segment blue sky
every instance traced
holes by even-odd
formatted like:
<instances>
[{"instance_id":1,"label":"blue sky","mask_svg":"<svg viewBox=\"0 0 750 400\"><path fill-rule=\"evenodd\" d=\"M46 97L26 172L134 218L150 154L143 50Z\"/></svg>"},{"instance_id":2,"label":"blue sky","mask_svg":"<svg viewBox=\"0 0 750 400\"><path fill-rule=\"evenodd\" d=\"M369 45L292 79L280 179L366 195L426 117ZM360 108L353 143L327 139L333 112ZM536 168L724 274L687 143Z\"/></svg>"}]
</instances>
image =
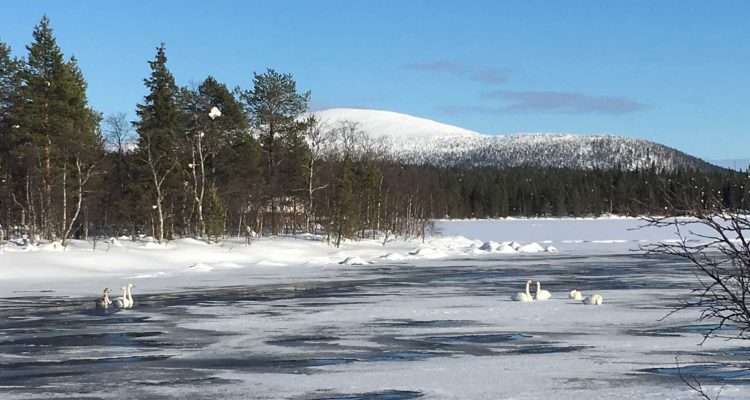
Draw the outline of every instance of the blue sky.
<instances>
[{"instance_id":1,"label":"blue sky","mask_svg":"<svg viewBox=\"0 0 750 400\"><path fill-rule=\"evenodd\" d=\"M10 44L17 55L24 55L33 27L45 12L51 19L59 45L66 55L76 54L88 83L91 106L104 113L126 112L133 118L135 105L146 94L142 81L149 74L148 63L160 42L166 42L169 66L181 86L201 81L209 74L231 86L250 87L253 72L271 68L294 75L301 90L312 90L312 108L349 107L384 109L424 117L489 134L528 132L612 133L654 140L707 159L750 158L750 23L750 2L744 1L436 1L224 1L214 4L203 1L6 1L0 14L0 40Z\"/></svg>"}]
</instances>

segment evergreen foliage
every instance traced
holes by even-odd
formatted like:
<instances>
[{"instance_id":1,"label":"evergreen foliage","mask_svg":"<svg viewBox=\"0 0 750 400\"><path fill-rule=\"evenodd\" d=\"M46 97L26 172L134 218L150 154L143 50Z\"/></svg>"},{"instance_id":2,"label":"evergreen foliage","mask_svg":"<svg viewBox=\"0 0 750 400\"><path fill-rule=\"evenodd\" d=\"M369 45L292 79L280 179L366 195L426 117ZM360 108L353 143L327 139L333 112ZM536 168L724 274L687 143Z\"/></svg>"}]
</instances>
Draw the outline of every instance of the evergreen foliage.
<instances>
[{"instance_id":1,"label":"evergreen foliage","mask_svg":"<svg viewBox=\"0 0 750 400\"><path fill-rule=\"evenodd\" d=\"M1 56L5 71L16 69L17 75L5 73L2 82L4 95L5 129L3 142L9 156L6 183L11 191L13 202L22 212L21 225L25 226L31 242L38 236L48 240L59 239L66 245L86 205L84 188L94 174L96 165L104 155L99 128L100 116L88 106L86 95L86 83L74 57L67 62L54 37L49 18L45 16L34 29L32 43L27 47L29 59L24 63Z\"/></svg>"},{"instance_id":2,"label":"evergreen foliage","mask_svg":"<svg viewBox=\"0 0 750 400\"><path fill-rule=\"evenodd\" d=\"M208 191L206 213L206 232L208 241L212 236L216 241L225 233L226 207L224 201L219 195L216 187L211 187Z\"/></svg>"},{"instance_id":3,"label":"evergreen foliage","mask_svg":"<svg viewBox=\"0 0 750 400\"><path fill-rule=\"evenodd\" d=\"M358 225L358 216L356 198L354 191L354 173L351 159L347 154L342 161L336 187L334 212L330 229L331 235L334 235L334 245L339 248L343 239L354 238Z\"/></svg>"},{"instance_id":4,"label":"evergreen foliage","mask_svg":"<svg viewBox=\"0 0 750 400\"><path fill-rule=\"evenodd\" d=\"M272 69L268 69L264 74L254 74L253 83L253 89L242 93L241 97L244 101L253 127L257 130L261 147L266 155L266 194L268 201L271 219L271 233L276 236L280 231L279 208L284 192L278 176L280 167L284 162L285 145L289 143L297 143L292 137L303 129L303 123L299 121L301 115L306 112L311 92L297 93L296 83L291 74L281 74Z\"/></svg>"},{"instance_id":5,"label":"evergreen foliage","mask_svg":"<svg viewBox=\"0 0 750 400\"><path fill-rule=\"evenodd\" d=\"M175 171L178 164L178 155L177 140L181 122L177 106L178 89L173 76L166 66L167 60L164 42L157 49L157 53L154 60L149 63L152 72L149 78L143 80L149 92L146 96L143 103L137 105L137 114L140 120L134 123L138 134L138 148L137 155L142 165L148 172L142 176L148 181L150 196L156 216L155 226L153 230L157 241L161 242L165 236L165 221L167 214L166 206L174 207L174 202L170 203L178 186Z\"/></svg>"}]
</instances>

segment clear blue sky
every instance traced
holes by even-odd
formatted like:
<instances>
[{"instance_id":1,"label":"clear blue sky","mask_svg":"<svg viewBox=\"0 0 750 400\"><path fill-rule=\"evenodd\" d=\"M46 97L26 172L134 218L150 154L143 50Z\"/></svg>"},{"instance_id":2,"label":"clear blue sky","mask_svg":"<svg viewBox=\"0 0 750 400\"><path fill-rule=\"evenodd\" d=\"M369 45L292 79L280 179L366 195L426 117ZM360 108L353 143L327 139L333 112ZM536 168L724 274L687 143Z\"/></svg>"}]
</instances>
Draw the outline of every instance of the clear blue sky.
<instances>
[{"instance_id":1,"label":"clear blue sky","mask_svg":"<svg viewBox=\"0 0 750 400\"><path fill-rule=\"evenodd\" d=\"M750 1L472 1L230 1L213 2L199 1L27 1L5 1L0 12L0 40L10 44L17 55L24 55L33 27L45 12L51 19L59 44L66 55L75 54L88 81L90 104L105 114L123 111L133 117L135 105L146 94L142 83L159 42L166 42L169 66L181 85L202 81L209 74L231 86L250 87L253 72L271 67L294 75L301 90L312 90L312 108L349 107L384 109L424 117L490 134L527 132L612 133L654 140L707 159L750 158Z\"/></svg>"}]
</instances>

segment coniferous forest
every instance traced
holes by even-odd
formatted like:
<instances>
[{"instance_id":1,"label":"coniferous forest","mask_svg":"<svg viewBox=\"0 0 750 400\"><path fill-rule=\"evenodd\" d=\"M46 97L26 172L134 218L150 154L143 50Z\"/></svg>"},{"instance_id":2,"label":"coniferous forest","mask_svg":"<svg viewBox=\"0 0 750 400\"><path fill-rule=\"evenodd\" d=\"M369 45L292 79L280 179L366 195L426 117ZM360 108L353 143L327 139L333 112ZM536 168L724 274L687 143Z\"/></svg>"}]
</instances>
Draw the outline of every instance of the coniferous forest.
<instances>
[{"instance_id":1,"label":"coniferous forest","mask_svg":"<svg viewBox=\"0 0 750 400\"><path fill-rule=\"evenodd\" d=\"M331 243L379 234L411 236L424 235L434 218L548 217L651 214L670 215L685 209L707 206L717 199L727 208L750 210L749 175L721 169L711 171L681 170L664 172L656 166L640 170L591 170L521 167L507 168L448 168L406 165L389 159L381 145L359 130L355 122L326 127L307 112L311 93L298 89L293 76L270 69L249 75L246 87L230 88L210 76L195 86L179 86L169 69L166 45L159 46L149 63L151 72L144 80L144 97L136 107L135 121L130 121L124 113L104 116L91 107L86 96L86 80L74 57L66 58L56 41L48 18L44 17L34 29L24 59L14 58L8 45L0 42L0 230L5 237L23 237L29 240L61 240L65 245L73 238L146 234L160 241L177 237L195 237L213 241L227 235L247 236L313 232L325 235Z\"/></svg>"}]
</instances>

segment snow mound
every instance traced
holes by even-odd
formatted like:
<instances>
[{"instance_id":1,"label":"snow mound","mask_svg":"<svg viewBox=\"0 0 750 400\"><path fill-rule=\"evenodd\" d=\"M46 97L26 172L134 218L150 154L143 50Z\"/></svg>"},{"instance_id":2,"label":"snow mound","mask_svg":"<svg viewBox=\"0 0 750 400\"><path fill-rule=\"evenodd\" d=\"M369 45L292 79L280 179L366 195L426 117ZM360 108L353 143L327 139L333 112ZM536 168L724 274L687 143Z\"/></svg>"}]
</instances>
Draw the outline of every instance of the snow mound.
<instances>
[{"instance_id":1,"label":"snow mound","mask_svg":"<svg viewBox=\"0 0 750 400\"><path fill-rule=\"evenodd\" d=\"M535 242L533 242L519 247L516 251L523 253L531 253L542 252L546 250L542 247L542 246Z\"/></svg>"},{"instance_id":2,"label":"snow mound","mask_svg":"<svg viewBox=\"0 0 750 400\"><path fill-rule=\"evenodd\" d=\"M493 251L499 247L500 247L500 243L493 241L487 241L489 242L484 242L479 248L479 250L489 251Z\"/></svg>"},{"instance_id":3,"label":"snow mound","mask_svg":"<svg viewBox=\"0 0 750 400\"><path fill-rule=\"evenodd\" d=\"M184 272L209 272L213 270L214 268L206 264L201 263L197 263L192 266L184 270Z\"/></svg>"},{"instance_id":4,"label":"snow mound","mask_svg":"<svg viewBox=\"0 0 750 400\"><path fill-rule=\"evenodd\" d=\"M483 244L479 249L485 251L495 253L503 253L507 254L518 253L517 249L522 247L521 245L515 242L506 242L500 243L493 241L488 241ZM473 252L476 254L479 252Z\"/></svg>"},{"instance_id":5,"label":"snow mound","mask_svg":"<svg viewBox=\"0 0 750 400\"><path fill-rule=\"evenodd\" d=\"M406 259L407 258L403 255L399 253L389 253L379 257L382 259L390 261L401 261Z\"/></svg>"},{"instance_id":6,"label":"snow mound","mask_svg":"<svg viewBox=\"0 0 750 400\"><path fill-rule=\"evenodd\" d=\"M432 248L427 247L423 247L410 252L409 254L415 257L420 258L432 259L445 257L445 254Z\"/></svg>"},{"instance_id":7,"label":"snow mound","mask_svg":"<svg viewBox=\"0 0 750 400\"><path fill-rule=\"evenodd\" d=\"M501 243L494 251L494 252L499 253L509 254L518 253L518 250L514 247L509 244L505 243ZM522 246L518 246L519 248Z\"/></svg>"},{"instance_id":8,"label":"snow mound","mask_svg":"<svg viewBox=\"0 0 750 400\"><path fill-rule=\"evenodd\" d=\"M40 246L39 249L45 251L62 251L65 249L59 241L53 241L53 242Z\"/></svg>"},{"instance_id":9,"label":"snow mound","mask_svg":"<svg viewBox=\"0 0 750 400\"><path fill-rule=\"evenodd\" d=\"M124 247L122 243L116 238L113 237L108 240L107 241L108 244L115 247Z\"/></svg>"},{"instance_id":10,"label":"snow mound","mask_svg":"<svg viewBox=\"0 0 750 400\"><path fill-rule=\"evenodd\" d=\"M162 277L168 275L164 272L159 272L148 274L141 274L125 278L128 279L145 279Z\"/></svg>"},{"instance_id":11,"label":"snow mound","mask_svg":"<svg viewBox=\"0 0 750 400\"><path fill-rule=\"evenodd\" d=\"M368 262L359 257L348 257L342 261L339 262L339 264L346 265L363 265L368 264Z\"/></svg>"},{"instance_id":12,"label":"snow mound","mask_svg":"<svg viewBox=\"0 0 750 400\"><path fill-rule=\"evenodd\" d=\"M175 243L191 245L207 245L206 242L197 239L191 238L182 238L174 241Z\"/></svg>"},{"instance_id":13,"label":"snow mound","mask_svg":"<svg viewBox=\"0 0 750 400\"><path fill-rule=\"evenodd\" d=\"M262 260L258 262L254 265L263 266L272 266L276 267L280 266L284 266L287 264L276 262L275 262L268 260Z\"/></svg>"},{"instance_id":14,"label":"snow mound","mask_svg":"<svg viewBox=\"0 0 750 400\"><path fill-rule=\"evenodd\" d=\"M150 241L145 243L139 248L144 249L155 249L162 250L170 248L170 247L165 244L160 244L156 242L150 242Z\"/></svg>"},{"instance_id":15,"label":"snow mound","mask_svg":"<svg viewBox=\"0 0 750 400\"><path fill-rule=\"evenodd\" d=\"M225 269L234 269L245 268L241 265L233 262L220 262L222 263L214 264L215 267L217 267Z\"/></svg>"}]
</instances>

